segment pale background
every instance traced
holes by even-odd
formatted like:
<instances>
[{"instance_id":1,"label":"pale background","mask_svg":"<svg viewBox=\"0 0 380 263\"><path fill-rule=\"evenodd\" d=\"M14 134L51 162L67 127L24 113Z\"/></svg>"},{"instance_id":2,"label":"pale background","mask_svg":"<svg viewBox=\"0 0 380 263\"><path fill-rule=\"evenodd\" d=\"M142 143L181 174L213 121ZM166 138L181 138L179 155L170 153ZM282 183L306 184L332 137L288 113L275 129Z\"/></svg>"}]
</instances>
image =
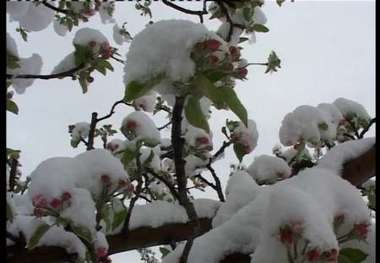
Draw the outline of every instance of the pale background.
<instances>
[{"instance_id":1,"label":"pale background","mask_svg":"<svg viewBox=\"0 0 380 263\"><path fill-rule=\"evenodd\" d=\"M237 83L237 92L249 113L249 117L256 121L259 133L258 147L243 162L248 165L256 155L270 154L274 145L279 142L278 133L282 118L296 107L305 104L315 106L322 102L333 102L338 96L354 100L364 105L371 116L375 116L375 1L297 1L293 3L285 2L280 9L274 2L267 1L263 8L268 20L269 33L257 34L257 44L244 44L243 56L250 62L265 62L270 51L274 49L282 61L282 67L279 72L272 74L264 74L265 67L250 67L247 81ZM123 65L112 61L115 71L105 77L99 74L94 75L95 79L87 94L82 94L79 84L69 79L61 80L38 80L21 95L15 95L15 100L20 109L19 116L7 112L7 147L21 150L22 174L27 175L42 161L53 156L73 156L85 150L82 146L77 149L71 149L67 125L82 121L90 122L91 112L96 111L101 115L107 114L113 102L122 98L124 90L122 79L123 75ZM43 58L42 74L49 74L54 66L66 55L73 50L72 39L77 29L63 37L58 36L51 27L43 31L30 33L27 42L22 41L15 29L16 23L7 23L7 30L17 41L20 55L25 57L38 52ZM127 27L132 36L143 29L149 18L140 16L132 2L117 2L115 16L118 23L128 22ZM158 2L152 3L153 21L164 19L186 19L198 22L198 17L183 14ZM213 129L215 147L219 148L223 139L220 129L227 118L234 119L234 115L222 110L214 114L210 122ZM112 24L103 25L97 15L87 23L82 23L80 27L93 27L102 31L109 39L114 47L119 47L124 60L129 45L117 46L112 39ZM230 148L225 159L214 165L224 185L228 177L230 164L237 162ZM112 123L118 129L122 119L132 110L121 105L112 118L102 124ZM113 263L138 262L135 251L113 256ZM176 3L192 9L201 9L201 3ZM217 198L214 192L193 192L200 197ZM216 29L220 22L204 20L209 29ZM166 121L161 115L154 119L159 127ZM373 127L367 135L374 136L375 131ZM123 138L120 133L114 137Z\"/></svg>"}]
</instances>

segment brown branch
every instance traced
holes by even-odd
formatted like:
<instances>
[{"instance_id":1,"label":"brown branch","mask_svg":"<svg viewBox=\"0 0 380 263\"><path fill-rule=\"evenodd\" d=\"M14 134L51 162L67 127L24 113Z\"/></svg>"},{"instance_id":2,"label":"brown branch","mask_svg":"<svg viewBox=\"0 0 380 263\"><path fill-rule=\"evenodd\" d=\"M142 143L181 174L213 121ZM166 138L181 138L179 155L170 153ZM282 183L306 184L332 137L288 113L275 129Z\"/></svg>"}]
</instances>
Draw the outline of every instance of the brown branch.
<instances>
[{"instance_id":1,"label":"brown branch","mask_svg":"<svg viewBox=\"0 0 380 263\"><path fill-rule=\"evenodd\" d=\"M10 161L10 165L9 180L9 191L13 191L16 185L17 178L17 174L18 160L16 158L12 158Z\"/></svg>"},{"instance_id":2,"label":"brown branch","mask_svg":"<svg viewBox=\"0 0 380 263\"><path fill-rule=\"evenodd\" d=\"M182 12L186 14L195 15L199 16L200 19L200 23L203 23L203 15L209 14L208 13L205 7L205 1L207 0L204 0L203 10L198 11L194 10L190 10L177 5L172 2L171 2L168 0L162 0L162 3L172 8L173 8L178 11Z\"/></svg>"},{"instance_id":3,"label":"brown branch","mask_svg":"<svg viewBox=\"0 0 380 263\"><path fill-rule=\"evenodd\" d=\"M212 228L211 219L205 218L198 219L199 225L193 221L186 223L179 223L167 224L156 228L144 227L138 228L130 231L127 236L123 233L107 237L110 247L109 254L114 254L140 248L168 244L190 239L194 234L194 229L197 227L199 231L195 234L199 236L207 232ZM7 262L13 263L56 262L64 262L68 255L63 248L51 247L38 247L30 251L26 250L25 246L14 245L7 248ZM371 149L356 158L346 162L343 167L342 177L354 185L357 186L371 177L375 175L375 144ZM221 262L226 263L249 263L250 259L249 255L245 255L240 253L233 253L225 257Z\"/></svg>"},{"instance_id":4,"label":"brown branch","mask_svg":"<svg viewBox=\"0 0 380 263\"><path fill-rule=\"evenodd\" d=\"M372 125L376 123L376 118L372 118L374 119L371 119L367 127L363 129L359 135L359 137L360 139L364 137L364 136L368 131Z\"/></svg>"},{"instance_id":5,"label":"brown branch","mask_svg":"<svg viewBox=\"0 0 380 263\"><path fill-rule=\"evenodd\" d=\"M56 78L58 78L73 77L76 72L84 68L84 64L81 64L81 65L63 72L58 73L54 74L46 75L40 75L24 74L16 75L10 74L6 74L6 78L9 79L18 79L22 78L27 79L42 79L46 80Z\"/></svg>"},{"instance_id":6,"label":"brown branch","mask_svg":"<svg viewBox=\"0 0 380 263\"><path fill-rule=\"evenodd\" d=\"M95 112L93 112L90 124L90 128L88 138L87 151L94 149L94 145L93 147L95 134L96 129L97 119L97 113Z\"/></svg>"},{"instance_id":7,"label":"brown branch","mask_svg":"<svg viewBox=\"0 0 380 263\"><path fill-rule=\"evenodd\" d=\"M192 202L188 199L186 188L187 182L187 178L185 172L185 162L183 158L184 146L184 140L181 136L182 115L185 101L185 97L176 97L175 104L173 108L172 121L172 130L171 137L174 153L174 160L175 166L176 176L178 187L179 198L179 202L185 209L190 221L194 221L195 225L192 236L190 236L183 250L182 255L180 259L180 263L186 263L188 255L192 245L192 240L198 235L199 229L199 224L197 214L194 207Z\"/></svg>"},{"instance_id":8,"label":"brown branch","mask_svg":"<svg viewBox=\"0 0 380 263\"><path fill-rule=\"evenodd\" d=\"M55 11L61 13L72 16L73 14L73 12L71 10L67 9L62 9L50 4L46 1L43 1L42 4L46 7Z\"/></svg>"},{"instance_id":9,"label":"brown branch","mask_svg":"<svg viewBox=\"0 0 380 263\"><path fill-rule=\"evenodd\" d=\"M216 191L218 195L218 197L221 202L225 202L225 200L222 189L221 183L215 171L211 165L211 163L210 162L207 166L208 170L210 171L213 178L215 182Z\"/></svg>"},{"instance_id":10,"label":"brown branch","mask_svg":"<svg viewBox=\"0 0 380 263\"><path fill-rule=\"evenodd\" d=\"M229 42L231 39L233 32L234 27L239 28L243 30L245 29L245 26L240 24L235 23L233 22L231 17L229 13L227 8L224 5L224 1L222 0L218 0L216 1L219 6L221 10L224 14L228 23L230 24L229 30L226 41ZM228 2L227 0L226 2Z\"/></svg>"}]
</instances>

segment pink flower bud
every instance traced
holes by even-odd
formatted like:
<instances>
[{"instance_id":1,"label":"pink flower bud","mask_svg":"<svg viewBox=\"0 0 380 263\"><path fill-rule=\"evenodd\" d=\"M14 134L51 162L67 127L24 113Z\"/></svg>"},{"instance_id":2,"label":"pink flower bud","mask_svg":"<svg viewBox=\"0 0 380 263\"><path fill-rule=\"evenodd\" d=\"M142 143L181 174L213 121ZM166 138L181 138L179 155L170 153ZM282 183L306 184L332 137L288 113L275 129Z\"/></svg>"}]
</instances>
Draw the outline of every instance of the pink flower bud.
<instances>
[{"instance_id":1,"label":"pink flower bud","mask_svg":"<svg viewBox=\"0 0 380 263\"><path fill-rule=\"evenodd\" d=\"M71 199L72 196L71 195L69 192L64 192L62 195L62 201L66 201Z\"/></svg>"},{"instance_id":2,"label":"pink flower bud","mask_svg":"<svg viewBox=\"0 0 380 263\"><path fill-rule=\"evenodd\" d=\"M132 120L128 121L126 124L126 128L130 130L134 130L138 126L136 122Z\"/></svg>"},{"instance_id":3,"label":"pink flower bud","mask_svg":"<svg viewBox=\"0 0 380 263\"><path fill-rule=\"evenodd\" d=\"M206 41L205 40L205 44L206 48L211 50L214 51L219 50L217 49L221 46L221 42L217 41L219 40L214 39L210 39Z\"/></svg>"},{"instance_id":4,"label":"pink flower bud","mask_svg":"<svg viewBox=\"0 0 380 263\"><path fill-rule=\"evenodd\" d=\"M46 215L45 211L44 210L44 209L37 207L35 209L34 207L33 214L37 217L41 217Z\"/></svg>"},{"instance_id":5,"label":"pink flower bud","mask_svg":"<svg viewBox=\"0 0 380 263\"><path fill-rule=\"evenodd\" d=\"M102 184L107 186L111 184L111 181L109 176L107 175L103 175L102 174L101 179Z\"/></svg>"},{"instance_id":6,"label":"pink flower bud","mask_svg":"<svg viewBox=\"0 0 380 263\"><path fill-rule=\"evenodd\" d=\"M96 256L97 258L101 258L106 257L108 252L106 248L104 247L98 247L96 250Z\"/></svg>"},{"instance_id":7,"label":"pink flower bud","mask_svg":"<svg viewBox=\"0 0 380 263\"><path fill-rule=\"evenodd\" d=\"M247 68L243 67L245 68L238 68L237 71L239 78L243 79L244 78L245 78L248 73L248 72Z\"/></svg>"},{"instance_id":8,"label":"pink flower bud","mask_svg":"<svg viewBox=\"0 0 380 263\"><path fill-rule=\"evenodd\" d=\"M280 241L284 244L288 246L292 244L294 240L294 236L292 230L288 227L287 226L285 227L280 229Z\"/></svg>"},{"instance_id":9,"label":"pink flower bud","mask_svg":"<svg viewBox=\"0 0 380 263\"><path fill-rule=\"evenodd\" d=\"M39 194L37 195L32 198L32 202L35 207L44 208L46 208L48 204L47 200L44 198L42 194Z\"/></svg>"},{"instance_id":10,"label":"pink flower bud","mask_svg":"<svg viewBox=\"0 0 380 263\"><path fill-rule=\"evenodd\" d=\"M234 46L231 46L230 48L229 46L229 50L231 55L232 61L238 61L240 57L240 49Z\"/></svg>"},{"instance_id":11,"label":"pink flower bud","mask_svg":"<svg viewBox=\"0 0 380 263\"><path fill-rule=\"evenodd\" d=\"M322 256L326 262L337 262L338 256L338 250L334 248L335 249L332 249L328 251L323 252Z\"/></svg>"},{"instance_id":12,"label":"pink flower bud","mask_svg":"<svg viewBox=\"0 0 380 263\"><path fill-rule=\"evenodd\" d=\"M306 253L307 260L310 262L314 262L318 261L320 257L320 253L319 249L315 248L316 249L311 250Z\"/></svg>"},{"instance_id":13,"label":"pink flower bud","mask_svg":"<svg viewBox=\"0 0 380 263\"><path fill-rule=\"evenodd\" d=\"M207 59L209 59L209 63L211 64L215 64L218 63L219 60L218 57L217 57L213 55L212 55Z\"/></svg>"},{"instance_id":14,"label":"pink flower bud","mask_svg":"<svg viewBox=\"0 0 380 263\"><path fill-rule=\"evenodd\" d=\"M90 41L88 44L89 47L91 48L95 48L97 44L95 41Z\"/></svg>"},{"instance_id":15,"label":"pink flower bud","mask_svg":"<svg viewBox=\"0 0 380 263\"><path fill-rule=\"evenodd\" d=\"M366 239L369 231L368 226L369 228L369 224L367 223L361 223L359 224L354 224L353 232L357 238L362 239Z\"/></svg>"},{"instance_id":16,"label":"pink flower bud","mask_svg":"<svg viewBox=\"0 0 380 263\"><path fill-rule=\"evenodd\" d=\"M55 209L58 209L61 205L62 204L60 199L56 198L55 198L50 202L50 206Z\"/></svg>"},{"instance_id":17,"label":"pink flower bud","mask_svg":"<svg viewBox=\"0 0 380 263\"><path fill-rule=\"evenodd\" d=\"M197 138L196 139L196 145L205 145L209 144L209 139L206 137L199 137Z\"/></svg>"}]
</instances>

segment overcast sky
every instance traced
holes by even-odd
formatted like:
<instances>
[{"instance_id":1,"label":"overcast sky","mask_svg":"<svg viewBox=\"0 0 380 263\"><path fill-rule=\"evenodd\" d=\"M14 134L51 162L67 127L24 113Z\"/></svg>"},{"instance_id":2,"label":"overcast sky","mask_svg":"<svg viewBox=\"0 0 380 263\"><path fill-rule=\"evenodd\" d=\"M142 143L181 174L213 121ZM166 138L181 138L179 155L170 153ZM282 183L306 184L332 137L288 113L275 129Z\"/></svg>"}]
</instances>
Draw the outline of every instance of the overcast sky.
<instances>
[{"instance_id":1,"label":"overcast sky","mask_svg":"<svg viewBox=\"0 0 380 263\"><path fill-rule=\"evenodd\" d=\"M279 72L272 74L264 74L265 67L250 67L247 81L237 83L237 91L241 100L246 107L250 118L256 121L259 133L258 147L244 161L248 166L255 156L262 154L271 154L272 147L279 142L278 133L282 119L287 113L304 104L315 106L323 102L333 102L338 96L354 100L364 105L371 116L375 116L375 1L297 1L293 3L285 3L281 8L269 1L262 7L268 19L269 33L257 34L257 44L244 44L243 56L250 62L265 62L270 51L274 49L282 61L282 67ZM7 112L7 147L22 150L21 159L24 175L28 175L40 162L50 157L61 156L73 156L85 150L83 146L76 149L71 148L67 126L82 121L90 122L91 112L95 111L102 115L108 113L113 102L122 98L124 90L123 81L123 65L113 62L115 71L105 77L97 74L87 94L83 94L78 83L70 80L38 80L21 95L14 95L20 110L18 117ZM7 31L17 40L20 55L25 57L38 52L43 58L42 74L49 74L54 66L60 62L63 57L73 50L72 39L77 29L63 37L57 36L51 27L43 31L30 33L26 44L15 31L16 23L8 23ZM115 16L120 26L124 22L128 22L127 27L132 36L142 30L149 19L140 16L133 3L117 2ZM159 3L152 3L153 21L176 18L192 20L198 22L198 18L182 14ZM220 132L226 118L235 119L234 115L225 111L219 111L214 114L210 122L214 135L214 144L217 149L222 143L223 137ZM236 163L236 159L230 149L225 159L214 165L224 184L227 180L230 163ZM110 39L112 44L117 47L112 38L112 24L102 25L97 15L87 23L80 25L98 28ZM111 123L118 129L122 119L132 110L121 105L114 116L103 124ZM205 24L211 29L216 29L220 22L206 20ZM125 259L136 257L114 256L114 263L125 262ZM198 4L185 2L184 6L195 9L202 7ZM119 48L124 60L129 45L125 45ZM198 196L216 198L214 193L208 192ZM158 126L165 123L165 119L161 117L155 120ZM374 136L374 128L368 134ZM122 138L121 133L114 137Z\"/></svg>"}]
</instances>

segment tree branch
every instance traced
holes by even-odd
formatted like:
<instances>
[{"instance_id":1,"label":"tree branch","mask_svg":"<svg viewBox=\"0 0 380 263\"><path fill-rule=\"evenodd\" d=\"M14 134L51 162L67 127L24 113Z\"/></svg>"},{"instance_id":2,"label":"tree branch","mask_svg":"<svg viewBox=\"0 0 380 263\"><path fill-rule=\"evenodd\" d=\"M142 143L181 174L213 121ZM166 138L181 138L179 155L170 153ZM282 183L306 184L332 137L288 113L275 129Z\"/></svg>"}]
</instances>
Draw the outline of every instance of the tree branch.
<instances>
[{"instance_id":1,"label":"tree branch","mask_svg":"<svg viewBox=\"0 0 380 263\"><path fill-rule=\"evenodd\" d=\"M192 237L196 234L198 236L208 232L212 227L210 218L199 218L199 225L193 221L186 223L177 223L167 224L156 228L144 227L139 228L129 231L128 236L123 233L107 237L110 247L109 254L114 254L140 248L168 244L174 241L176 242L186 240ZM7 247L7 262L13 263L42 262L64 262L68 255L63 248L51 247L38 247L29 251L23 246L15 245ZM358 186L371 177L375 175L375 144L371 149L356 158L346 162L343 167L342 177L354 185ZM241 253L233 253L225 257L221 262L226 263L249 263L250 259L249 255L245 255ZM198 230L195 234L194 229L199 226Z\"/></svg>"},{"instance_id":2,"label":"tree branch","mask_svg":"<svg viewBox=\"0 0 380 263\"><path fill-rule=\"evenodd\" d=\"M84 64L81 64L81 65L63 72L58 73L54 74L46 75L38 75L24 74L16 75L10 74L6 74L6 78L9 79L22 79L20 78L29 79L42 79L46 80L56 78L61 78L70 77L74 76L74 73L84 68Z\"/></svg>"},{"instance_id":3,"label":"tree branch","mask_svg":"<svg viewBox=\"0 0 380 263\"><path fill-rule=\"evenodd\" d=\"M94 146L93 148L95 134L97 121L97 113L93 111L90 126L89 134L88 136L87 151L94 149Z\"/></svg>"},{"instance_id":4,"label":"tree branch","mask_svg":"<svg viewBox=\"0 0 380 263\"><path fill-rule=\"evenodd\" d=\"M11 162L10 166L9 179L9 191L13 191L16 185L17 175L18 160L15 158L13 158L9 161Z\"/></svg>"},{"instance_id":5,"label":"tree branch","mask_svg":"<svg viewBox=\"0 0 380 263\"><path fill-rule=\"evenodd\" d=\"M205 4L206 0L204 0L203 10L198 11L192 10L187 9L177 5L172 2L171 2L168 0L162 0L162 3L168 6L186 14L195 15L199 16L200 20L200 23L203 23L203 15L204 15L208 14L207 9L206 11Z\"/></svg>"},{"instance_id":6,"label":"tree branch","mask_svg":"<svg viewBox=\"0 0 380 263\"><path fill-rule=\"evenodd\" d=\"M368 125L365 129L363 129L359 135L360 140L362 138L363 138L366 133L367 131L368 133L368 131L372 125L376 123L376 118L372 118L374 119L371 119Z\"/></svg>"}]
</instances>

